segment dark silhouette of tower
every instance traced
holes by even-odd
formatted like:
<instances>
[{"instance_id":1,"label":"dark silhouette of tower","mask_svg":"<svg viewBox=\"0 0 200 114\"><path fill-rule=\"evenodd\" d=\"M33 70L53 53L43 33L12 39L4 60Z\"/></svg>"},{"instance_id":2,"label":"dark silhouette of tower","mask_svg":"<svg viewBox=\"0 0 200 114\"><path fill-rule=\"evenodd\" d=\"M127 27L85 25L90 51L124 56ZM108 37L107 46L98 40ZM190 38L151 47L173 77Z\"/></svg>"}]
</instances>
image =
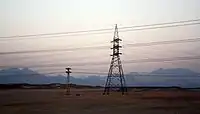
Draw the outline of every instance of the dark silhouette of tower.
<instances>
[{"instance_id":1,"label":"dark silhouette of tower","mask_svg":"<svg viewBox=\"0 0 200 114\"><path fill-rule=\"evenodd\" d=\"M66 95L70 95L70 76L71 70L70 72L71 68L66 68L67 78L66 91Z\"/></svg>"},{"instance_id":2,"label":"dark silhouette of tower","mask_svg":"<svg viewBox=\"0 0 200 114\"><path fill-rule=\"evenodd\" d=\"M123 93L121 94L125 94L126 91L127 93L127 88L126 86L125 79L123 71L122 64L120 59L120 55L123 53L120 53L120 48L122 48L122 46L120 46L120 41L123 41L119 38L117 24L115 27L114 38L113 36L113 41L110 42L113 44L112 48L111 48L113 52L111 56L112 56L111 62L107 78L104 90L104 95L107 94L107 96L110 92L111 91L119 91Z\"/></svg>"}]
</instances>

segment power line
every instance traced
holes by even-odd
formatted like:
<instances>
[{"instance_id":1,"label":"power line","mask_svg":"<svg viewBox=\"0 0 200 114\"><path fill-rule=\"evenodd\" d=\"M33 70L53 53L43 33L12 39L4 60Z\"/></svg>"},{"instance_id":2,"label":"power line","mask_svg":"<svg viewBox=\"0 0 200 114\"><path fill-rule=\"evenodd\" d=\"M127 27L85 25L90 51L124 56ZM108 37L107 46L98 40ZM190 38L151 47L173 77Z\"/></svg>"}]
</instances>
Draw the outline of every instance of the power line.
<instances>
[{"instance_id":1,"label":"power line","mask_svg":"<svg viewBox=\"0 0 200 114\"><path fill-rule=\"evenodd\" d=\"M190 24L186 24L172 25L161 26L155 27L141 28L137 29L133 29L123 30L119 32L123 32L136 31L146 30L157 29L168 28L179 27L186 26L195 25L199 25L200 23L188 23Z\"/></svg>"},{"instance_id":2,"label":"power line","mask_svg":"<svg viewBox=\"0 0 200 114\"><path fill-rule=\"evenodd\" d=\"M109 73L103 72L89 72L79 71L75 71L72 73L79 74L88 74L101 75L107 75Z\"/></svg>"},{"instance_id":3,"label":"power line","mask_svg":"<svg viewBox=\"0 0 200 114\"><path fill-rule=\"evenodd\" d=\"M189 39L177 40L173 40L169 41L171 40L165 41L152 42L144 43L133 43L131 44L132 43L126 44L126 45L130 47L138 47L149 46L160 45L171 44L182 43L195 42L199 42L200 40L200 38L192 38L194 39Z\"/></svg>"},{"instance_id":4,"label":"power line","mask_svg":"<svg viewBox=\"0 0 200 114\"><path fill-rule=\"evenodd\" d=\"M164 58L149 58L141 59L129 60L123 61L121 62L126 63L123 65L128 64L143 63L153 63L166 62L181 61L196 60L200 59L200 56L183 56L181 57ZM90 63L86 62L86 63L64 63L60 64L62 63L57 64L59 63L55 64L55 63L50 64L36 65L32 66L34 65L30 66L16 66L20 68L26 67L33 68L41 68L45 67L43 68L55 67L59 67L74 66L98 66L107 65L110 63L108 62L102 62L94 63L96 62ZM1 68L5 68L7 66L0 66Z\"/></svg>"},{"instance_id":5,"label":"power line","mask_svg":"<svg viewBox=\"0 0 200 114\"><path fill-rule=\"evenodd\" d=\"M108 46L91 46L89 47L83 47L75 48L61 49L57 49L51 50L53 49L49 50L34 50L24 51L20 51L6 52L0 52L0 55L15 54L23 54L38 53L45 53L60 52L65 52L69 51L72 52L70 51L83 50L87 50L102 49L107 49L110 47Z\"/></svg>"},{"instance_id":6,"label":"power line","mask_svg":"<svg viewBox=\"0 0 200 114\"><path fill-rule=\"evenodd\" d=\"M26 73L22 72L24 73L20 73L20 75L26 75L37 76L42 75L46 76L47 75L56 74L63 73L64 74L66 72L55 72L41 73L35 73L37 72L33 73ZM2 73L1 71L0 76L5 76L14 75L18 73L8 72L10 73L5 72L7 73Z\"/></svg>"},{"instance_id":7,"label":"power line","mask_svg":"<svg viewBox=\"0 0 200 114\"><path fill-rule=\"evenodd\" d=\"M32 73L22 73L19 75L29 75L34 76L43 75L47 76L45 75L59 74L65 74L65 71L61 72L62 71L55 71L55 72L41 73L36 73L38 72ZM107 75L107 73L105 72L92 72L78 71L74 70L76 71L73 71L73 74L88 74L103 75ZM9 72L4 73L0 72L0 76L4 76L15 75L16 73L11 72L7 73Z\"/></svg>"},{"instance_id":8,"label":"power line","mask_svg":"<svg viewBox=\"0 0 200 114\"><path fill-rule=\"evenodd\" d=\"M43 71L42 73L38 73L38 72L34 70L33 72L24 72L20 73L20 75L40 75L55 74L61 74L59 73L64 74L66 73L64 69L63 71L58 70L54 71L56 70L51 71L53 70L48 70L45 72ZM92 74L107 74L107 72L97 71L93 72L95 71L90 72L84 71L87 70L92 70L90 69L81 70L74 68L73 69L73 73L78 74L82 73L85 74L83 73ZM7 72L6 69L5 70L4 69L2 73L0 69L0 76L11 75L17 74L14 72ZM22 70L23 71L23 67Z\"/></svg>"},{"instance_id":9,"label":"power line","mask_svg":"<svg viewBox=\"0 0 200 114\"><path fill-rule=\"evenodd\" d=\"M98 74L103 75L101 74L107 75L108 73L107 72L95 71L89 72L91 71L82 71L76 70L72 70L72 73L77 74ZM65 72L60 71L56 71L54 72L50 72L52 74L65 73ZM48 72L47 72L48 75L50 73ZM88 70L90 70L89 68ZM51 69L50 71L52 71ZM46 74L45 72L44 74Z\"/></svg>"},{"instance_id":10,"label":"power line","mask_svg":"<svg viewBox=\"0 0 200 114\"><path fill-rule=\"evenodd\" d=\"M21 37L19 38L28 37L35 37L39 36L37 37L46 36L50 36L54 35L52 36L63 35L73 34L82 33L94 32L98 32L111 30L113 29L97 29L95 30L87 30L83 31L85 30L81 31L77 31L69 32L65 32L51 33L47 33L37 34L23 35L10 36L0 37L1 38L18 38Z\"/></svg>"},{"instance_id":11,"label":"power line","mask_svg":"<svg viewBox=\"0 0 200 114\"><path fill-rule=\"evenodd\" d=\"M199 77L200 79L200 76L197 75L200 75L199 73L193 74L194 75L190 74L167 74L163 73L162 75L162 73L158 74L160 73L156 74L151 73L145 74L139 73L137 74L133 74L136 76L161 76L172 77L170 76L175 77L185 77L190 76L188 77L196 75L195 76L195 77Z\"/></svg>"},{"instance_id":12,"label":"power line","mask_svg":"<svg viewBox=\"0 0 200 114\"><path fill-rule=\"evenodd\" d=\"M195 25L199 25L200 23L188 23L190 24L186 24L172 25L163 26L153 27L144 28L134 29L135 28L131 29L123 30L119 30L119 32L129 32L138 31L156 29L170 28L179 27L188 26ZM104 32L91 33L79 34L70 34L55 36L40 37L33 38L35 39L42 38L57 38L67 36L77 36L90 35L103 34L107 34L112 32L108 32L106 31ZM0 41L15 40L21 40L30 39L34 39L32 38L21 37L17 38L0 38Z\"/></svg>"},{"instance_id":13,"label":"power line","mask_svg":"<svg viewBox=\"0 0 200 114\"><path fill-rule=\"evenodd\" d=\"M153 76L158 76L173 77L193 77L191 76L196 77L200 78L200 75L198 73L194 75L188 74L190 75L184 74L185 75L181 74L151 74L153 73L147 74L143 74L137 73L139 74L133 74L133 76L139 76L137 77L146 76L150 76L148 77ZM82 72L76 71L72 73L77 74L88 74L103 75L108 75L108 73L104 72L86 72L80 71ZM129 75L129 73L124 74L127 75Z\"/></svg>"},{"instance_id":14,"label":"power line","mask_svg":"<svg viewBox=\"0 0 200 114\"><path fill-rule=\"evenodd\" d=\"M151 76L155 77L153 76L160 77L169 77L172 78L170 77L176 78L174 77L188 78L200 78L200 74L196 73L195 75L188 74L190 75L184 74L153 74L151 73L147 74L143 74L137 73L139 74L133 74L134 77L144 77L142 76L147 77L153 77ZM79 74L87 74L102 75L109 75L105 72L74 72L72 73ZM125 73L125 75L131 75L129 73Z\"/></svg>"},{"instance_id":15,"label":"power line","mask_svg":"<svg viewBox=\"0 0 200 114\"><path fill-rule=\"evenodd\" d=\"M200 19L192 19L194 20L179 21L164 23L149 24L136 26L131 26L123 27L119 28L120 32L136 31L140 30L155 29L161 28L176 27L184 26L195 25L200 24L200 23L188 23L191 22L196 22L200 21ZM100 34L111 33L109 32L103 32L106 31L110 31L114 29L111 28L107 28L109 29L103 29L87 30L80 31L66 32L50 33L33 34L25 35L6 36L2 36L0 37L1 41L2 39L4 40L13 39L17 40L14 38L24 38L28 39L25 37L34 37L49 36L58 37L60 35L71 35L69 34L75 35L77 34L82 35L84 35L80 33L82 33L87 34L92 32L92 34ZM170 24L179 24L177 25L169 25ZM159 26L157 27L150 27L152 26ZM149 27L147 28L141 28L143 27ZM168 25L169 26L162 26L164 25ZM133 29L135 28L140 28L138 29ZM129 29L127 30L122 30L124 29ZM93 33L95 32L100 32L98 33ZM188 24L183 24L186 23Z\"/></svg>"},{"instance_id":16,"label":"power line","mask_svg":"<svg viewBox=\"0 0 200 114\"><path fill-rule=\"evenodd\" d=\"M179 57L167 58L148 58L144 59L134 60L125 61L123 62L127 64L130 63L141 63L156 62L165 62L174 61L178 61L193 60L200 59L200 56L187 56L183 57Z\"/></svg>"},{"instance_id":17,"label":"power line","mask_svg":"<svg viewBox=\"0 0 200 114\"><path fill-rule=\"evenodd\" d=\"M200 21L200 19L195 19L193 20L180 21L170 22L163 23L151 24L141 25L137 26L123 27L122 27L118 29L123 29L136 28L142 27L155 26L164 25L173 24L186 23L192 22L196 22Z\"/></svg>"},{"instance_id":18,"label":"power line","mask_svg":"<svg viewBox=\"0 0 200 114\"><path fill-rule=\"evenodd\" d=\"M126 77L128 75L132 75L134 77L160 77L165 78L163 77L168 78L175 78L179 77L184 78L200 78L200 74L196 73L198 74L193 75L189 74L190 75L184 74L186 75L180 74L151 74L153 73L148 74L144 74L139 72L138 74L133 74L125 73ZM57 75L65 76L65 72L63 71L64 72L58 71L54 71L56 72L40 73L31 74L29 73L22 73L21 75L37 76L43 76L41 75L45 76L52 75L58 76ZM106 76L108 74L105 72L92 72L78 71L74 71L71 73L75 74L79 74L84 75L84 74L89 75L102 75ZM0 76L7 76L16 75L16 73L0 73Z\"/></svg>"},{"instance_id":19,"label":"power line","mask_svg":"<svg viewBox=\"0 0 200 114\"><path fill-rule=\"evenodd\" d=\"M107 49L111 47L104 45L101 46L92 46L84 47L74 48L62 49L46 50L35 50L21 51L5 52L0 52L0 55L4 55L17 54L25 54L40 53L45 53L60 52L64 52L82 50L90 50L103 49ZM124 46L128 45L126 46L130 47L140 47L147 46L162 45L171 44L182 43L195 42L199 42L200 40L199 36L198 38L185 39L181 40L176 40L160 41L155 42L139 43L125 44Z\"/></svg>"},{"instance_id":20,"label":"power line","mask_svg":"<svg viewBox=\"0 0 200 114\"><path fill-rule=\"evenodd\" d=\"M191 76L193 75L185 74L167 73L168 74L164 73L166 74L159 73L161 74L156 74L148 72L137 72L137 74L131 74L131 71L130 73L126 73L126 75L130 75L129 74L137 76L161 76L159 75L166 76ZM109 74L105 71L103 71L88 69L81 69L73 68L73 73L76 74L96 74L103 75L107 75ZM54 70L50 69L48 70L44 72L44 71L41 73L39 74L57 74L61 73L64 74L66 73L62 70L61 69L57 70ZM200 73L195 73L196 76L197 74L200 78ZM14 73L5 73L10 75L12 74L16 74ZM22 74L27 74L27 75L31 73L24 73ZM0 73L0 75L2 74L4 73ZM106 70L108 70L107 68Z\"/></svg>"}]
</instances>

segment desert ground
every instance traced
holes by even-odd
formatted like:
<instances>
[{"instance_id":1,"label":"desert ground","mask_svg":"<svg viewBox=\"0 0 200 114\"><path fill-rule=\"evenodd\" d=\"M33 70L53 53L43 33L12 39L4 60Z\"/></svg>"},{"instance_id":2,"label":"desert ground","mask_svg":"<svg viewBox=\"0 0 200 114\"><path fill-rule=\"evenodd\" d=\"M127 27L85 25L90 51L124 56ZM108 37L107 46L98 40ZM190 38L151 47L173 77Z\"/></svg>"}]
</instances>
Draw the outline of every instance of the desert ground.
<instances>
[{"instance_id":1,"label":"desert ground","mask_svg":"<svg viewBox=\"0 0 200 114\"><path fill-rule=\"evenodd\" d=\"M200 91L176 90L151 90L143 91L139 89L135 89L131 91L129 91L128 95L122 95L119 93L113 93L110 95L102 95L102 89L73 89L70 96L64 95L65 91L62 89L14 89L12 90L0 90L0 114L200 114ZM76 96L76 94L80 94L80 96Z\"/></svg>"}]
</instances>

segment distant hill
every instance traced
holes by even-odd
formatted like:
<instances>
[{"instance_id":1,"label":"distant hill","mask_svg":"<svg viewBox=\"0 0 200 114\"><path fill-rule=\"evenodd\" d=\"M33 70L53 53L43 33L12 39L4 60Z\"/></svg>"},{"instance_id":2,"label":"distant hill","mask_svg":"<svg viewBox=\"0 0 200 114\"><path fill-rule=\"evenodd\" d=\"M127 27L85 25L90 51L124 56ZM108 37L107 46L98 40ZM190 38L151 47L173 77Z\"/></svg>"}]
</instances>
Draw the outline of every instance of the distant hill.
<instances>
[{"instance_id":1,"label":"distant hill","mask_svg":"<svg viewBox=\"0 0 200 114\"><path fill-rule=\"evenodd\" d=\"M152 86L157 87L155 86L164 87L169 87L174 86L187 88L191 88L200 87L200 74L196 72L192 71L189 69L180 68L170 69L165 69L162 68L155 70L149 73L138 73L136 72L130 73L126 75L127 81L127 85L132 86L148 86L146 87Z\"/></svg>"},{"instance_id":2,"label":"distant hill","mask_svg":"<svg viewBox=\"0 0 200 114\"><path fill-rule=\"evenodd\" d=\"M4 69L0 70L0 84L16 83L20 83L37 84L46 84L55 83L59 83L63 84L66 83L66 77L61 75L55 76L50 76L42 74L40 74L37 72L30 70L32 69L26 68L10 68L8 69ZM90 76L85 78L80 78L70 77L71 83L75 84L84 85L95 85L99 86L103 84L104 84L105 78L105 77L94 76Z\"/></svg>"},{"instance_id":3,"label":"distant hill","mask_svg":"<svg viewBox=\"0 0 200 114\"><path fill-rule=\"evenodd\" d=\"M126 78L126 82L128 86L159 87L170 87L172 86L189 88L198 87L200 87L200 77L199 73L197 73L188 69L179 68L173 69L163 69L161 68L156 70L149 73L145 73L132 72L128 74L125 74ZM20 84L18 83L37 84L46 84L57 83L64 84L66 80L66 77L61 75L55 76L50 76L33 71L31 69L27 68L11 68L7 69L4 69L0 70L0 84L11 84L15 83ZM97 76L93 75L95 76L89 76L84 78L70 77L71 83L79 85L87 85L100 86L104 86L106 78L106 76Z\"/></svg>"},{"instance_id":4,"label":"distant hill","mask_svg":"<svg viewBox=\"0 0 200 114\"><path fill-rule=\"evenodd\" d=\"M157 70L151 72L151 74L168 74L181 75L185 75L183 76L188 75L194 75L192 76L196 75L200 74L193 71L189 70L191 69L178 68L170 69L165 69L161 68Z\"/></svg>"}]
</instances>

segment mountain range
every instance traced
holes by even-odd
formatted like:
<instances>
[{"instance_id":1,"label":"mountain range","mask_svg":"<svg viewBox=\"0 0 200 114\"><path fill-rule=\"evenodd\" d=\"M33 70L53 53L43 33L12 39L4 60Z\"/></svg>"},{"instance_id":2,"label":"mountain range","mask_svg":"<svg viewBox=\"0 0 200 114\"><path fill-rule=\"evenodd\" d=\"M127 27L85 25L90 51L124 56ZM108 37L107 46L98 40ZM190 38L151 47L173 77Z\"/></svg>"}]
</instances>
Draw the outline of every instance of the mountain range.
<instances>
[{"instance_id":1,"label":"mountain range","mask_svg":"<svg viewBox=\"0 0 200 114\"><path fill-rule=\"evenodd\" d=\"M166 69L161 68L148 73L145 73L133 72L126 74L125 73L126 80L126 84L129 86L145 86L149 87L153 86L166 87L176 86L186 88L191 88L200 87L200 74L191 70L182 68ZM9 68L7 69L1 69L0 72L0 84L17 83L39 84L43 84L58 83L64 84L66 81L66 77L62 75L53 76L49 76L44 74L41 74L28 68ZM82 78L72 77L71 75L70 80L70 82L74 84L85 85L104 86L105 80L106 80L106 76L97 76L93 75L95 76L89 76Z\"/></svg>"}]
</instances>

